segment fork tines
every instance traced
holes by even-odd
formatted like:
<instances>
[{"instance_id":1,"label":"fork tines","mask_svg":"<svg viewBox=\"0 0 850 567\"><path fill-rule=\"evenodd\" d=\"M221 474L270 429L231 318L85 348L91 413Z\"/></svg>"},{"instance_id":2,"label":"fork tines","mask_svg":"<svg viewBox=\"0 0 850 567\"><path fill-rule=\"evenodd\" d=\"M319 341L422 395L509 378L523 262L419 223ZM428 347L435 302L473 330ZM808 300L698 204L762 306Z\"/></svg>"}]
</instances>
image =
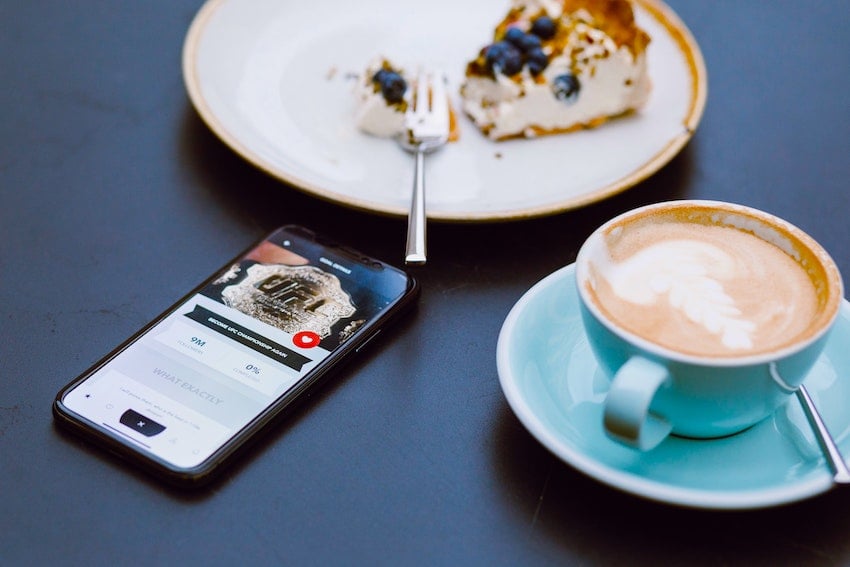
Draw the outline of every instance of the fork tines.
<instances>
[{"instance_id":1,"label":"fork tines","mask_svg":"<svg viewBox=\"0 0 850 567\"><path fill-rule=\"evenodd\" d=\"M431 73L422 71L417 76L415 89L406 118L406 125L411 143L416 144L425 142L432 138L441 139L448 136L449 124L449 107L445 76L441 73Z\"/></svg>"}]
</instances>

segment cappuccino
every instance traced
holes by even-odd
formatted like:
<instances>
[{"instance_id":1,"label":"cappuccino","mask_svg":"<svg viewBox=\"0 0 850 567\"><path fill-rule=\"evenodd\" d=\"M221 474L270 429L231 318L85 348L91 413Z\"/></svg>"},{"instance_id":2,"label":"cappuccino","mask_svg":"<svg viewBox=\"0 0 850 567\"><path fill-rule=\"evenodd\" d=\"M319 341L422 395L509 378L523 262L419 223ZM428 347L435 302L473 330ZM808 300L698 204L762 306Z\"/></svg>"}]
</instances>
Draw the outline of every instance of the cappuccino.
<instances>
[{"instance_id":1,"label":"cappuccino","mask_svg":"<svg viewBox=\"0 0 850 567\"><path fill-rule=\"evenodd\" d=\"M735 357L769 353L799 343L820 330L831 313L827 313L831 287L836 285L815 252L800 240L809 238L789 225L779 224L739 211L723 211L691 205L686 207L673 207L625 219L594 235L588 243L590 250L584 286L594 304L609 320L632 334L668 349L688 355L714 357Z\"/></svg>"}]
</instances>

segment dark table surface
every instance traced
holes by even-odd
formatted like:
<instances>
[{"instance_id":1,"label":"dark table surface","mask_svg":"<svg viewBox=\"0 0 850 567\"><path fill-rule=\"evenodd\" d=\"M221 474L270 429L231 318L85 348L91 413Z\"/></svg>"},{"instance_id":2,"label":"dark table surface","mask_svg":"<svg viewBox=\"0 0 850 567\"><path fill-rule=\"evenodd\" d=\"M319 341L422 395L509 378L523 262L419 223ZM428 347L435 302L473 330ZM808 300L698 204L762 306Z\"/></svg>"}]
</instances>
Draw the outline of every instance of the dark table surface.
<instances>
[{"instance_id":1,"label":"dark table surface","mask_svg":"<svg viewBox=\"0 0 850 567\"><path fill-rule=\"evenodd\" d=\"M511 411L499 387L495 358L496 339L507 311L533 283L574 259L579 245L593 228L620 211L667 198L708 198L734 201L769 210L806 229L831 251L843 272L850 273L850 190L850 10L845 0L752 2L669 0L701 44L709 74L709 97L702 123L688 147L656 175L623 194L582 209L540 219L503 224L431 224L429 264L415 272L424 289L417 312L282 425L208 490L193 495L171 490L54 428L49 407L57 390L250 243L282 223L302 223L392 262L400 259L406 222L351 210L307 196L256 170L217 139L197 115L185 92L180 66L181 42L202 0L150 2L4 2L0 8L0 78L0 326L0 557L5 564L87 563L444 564L850 564L850 493L836 490L797 504L759 511L713 512L658 504L616 491L588 478L553 456L526 431Z\"/></svg>"}]
</instances>

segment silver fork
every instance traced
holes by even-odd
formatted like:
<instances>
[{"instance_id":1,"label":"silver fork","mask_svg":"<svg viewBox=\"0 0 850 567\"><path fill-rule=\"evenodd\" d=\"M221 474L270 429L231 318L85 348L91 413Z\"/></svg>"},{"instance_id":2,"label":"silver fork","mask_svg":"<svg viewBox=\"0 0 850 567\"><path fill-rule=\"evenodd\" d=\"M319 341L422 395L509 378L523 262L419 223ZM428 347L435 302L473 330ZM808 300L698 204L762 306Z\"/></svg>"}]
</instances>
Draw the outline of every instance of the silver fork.
<instances>
[{"instance_id":1,"label":"silver fork","mask_svg":"<svg viewBox=\"0 0 850 567\"><path fill-rule=\"evenodd\" d=\"M445 76L441 73L428 73L420 72L416 81L416 92L412 99L408 99L408 109L405 116L405 130L400 139L401 146L415 155L415 162L413 192L409 215L405 263L422 265L426 262L426 228L424 156L444 145L448 141L450 126L449 108Z\"/></svg>"}]
</instances>

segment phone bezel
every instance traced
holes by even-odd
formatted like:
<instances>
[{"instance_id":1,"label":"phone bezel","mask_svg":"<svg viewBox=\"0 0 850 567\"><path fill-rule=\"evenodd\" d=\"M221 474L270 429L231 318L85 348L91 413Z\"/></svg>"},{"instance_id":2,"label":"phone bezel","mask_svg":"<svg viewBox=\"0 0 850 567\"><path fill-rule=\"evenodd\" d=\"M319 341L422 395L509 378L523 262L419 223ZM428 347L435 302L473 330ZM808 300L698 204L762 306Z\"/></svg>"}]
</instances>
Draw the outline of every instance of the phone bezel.
<instances>
[{"instance_id":1,"label":"phone bezel","mask_svg":"<svg viewBox=\"0 0 850 567\"><path fill-rule=\"evenodd\" d=\"M184 487L200 487L212 481L220 471L240 453L254 443L303 398L307 392L312 391L356 351L414 304L420 289L417 281L405 271L327 239L300 225L285 225L266 235L239 253L156 317L65 386L58 391L52 406L53 414L57 423L75 433L82 435L110 452L173 485ZM308 240L326 250L344 254L371 265L404 276L407 288L398 299L361 327L317 366L297 382L294 386L252 418L248 423L197 466L188 468L177 467L155 455L141 451L134 445L68 408L63 402L65 396L122 352L129 348L150 330L196 295L224 271L259 245L282 230L296 238Z\"/></svg>"}]
</instances>

